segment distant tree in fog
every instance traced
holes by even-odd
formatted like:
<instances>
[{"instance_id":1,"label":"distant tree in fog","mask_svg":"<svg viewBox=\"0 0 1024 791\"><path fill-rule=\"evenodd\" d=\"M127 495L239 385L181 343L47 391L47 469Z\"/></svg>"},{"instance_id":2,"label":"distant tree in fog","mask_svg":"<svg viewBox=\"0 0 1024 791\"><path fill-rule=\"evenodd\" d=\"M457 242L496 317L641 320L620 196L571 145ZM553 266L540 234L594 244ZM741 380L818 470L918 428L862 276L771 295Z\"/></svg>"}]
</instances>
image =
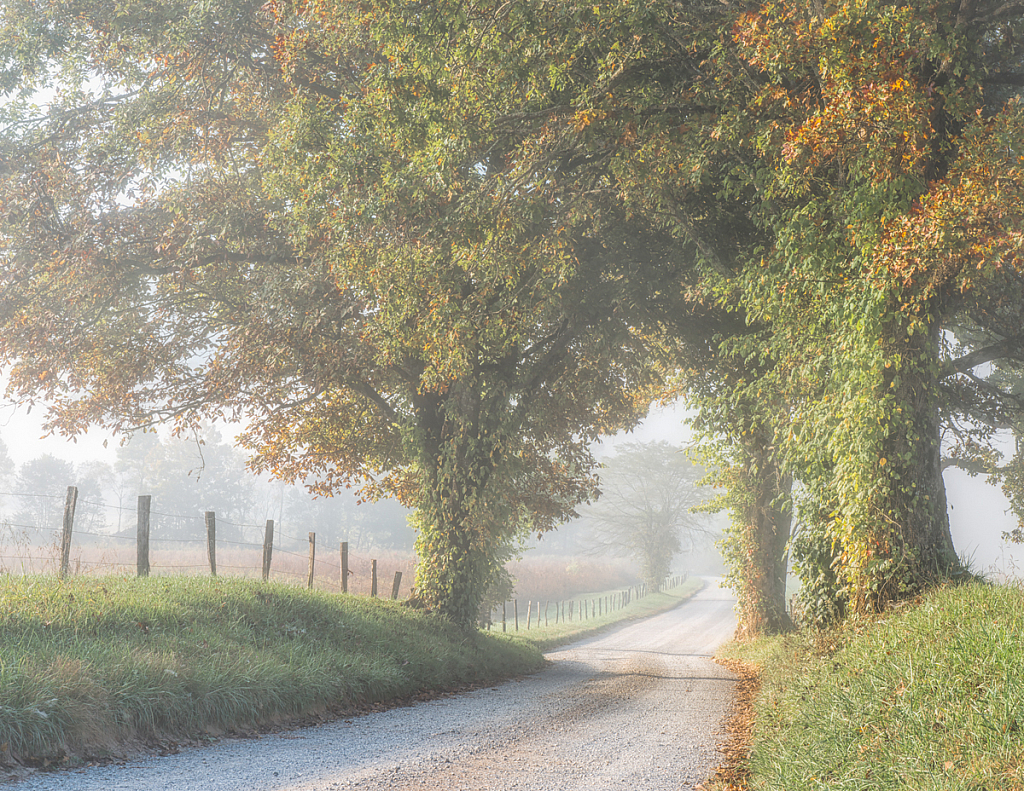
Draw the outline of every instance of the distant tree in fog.
<instances>
[{"instance_id":1,"label":"distant tree in fog","mask_svg":"<svg viewBox=\"0 0 1024 791\"><path fill-rule=\"evenodd\" d=\"M75 469L75 480L71 483L78 488L78 501L75 514L75 529L95 533L102 532L117 522L113 511L107 508L108 502L107 496L114 482L113 468L105 462L93 460L80 463Z\"/></svg>"},{"instance_id":2,"label":"distant tree in fog","mask_svg":"<svg viewBox=\"0 0 1024 791\"><path fill-rule=\"evenodd\" d=\"M5 500L5 492L9 492L13 479L15 465L9 455L7 447L2 438L0 438L0 515L3 515L3 507Z\"/></svg>"},{"instance_id":3,"label":"distant tree in fog","mask_svg":"<svg viewBox=\"0 0 1024 791\"><path fill-rule=\"evenodd\" d=\"M289 486L285 498L282 516L286 529L301 534L312 531L331 544L346 540L353 548L366 549L372 548L411 551L415 538L407 518L409 511L394 500L360 503L354 493L344 489L331 497L313 496L304 486Z\"/></svg>"},{"instance_id":4,"label":"distant tree in fog","mask_svg":"<svg viewBox=\"0 0 1024 791\"><path fill-rule=\"evenodd\" d=\"M302 485L289 485L255 476L247 467L245 455L209 425L196 440L164 439L154 432L137 432L127 444L117 449L112 488L121 507L121 529L135 523L129 513L140 494L152 495L154 537L199 540L203 537L203 512L212 510L217 515L219 535L232 540L260 541L267 518L276 520L279 543L286 534L303 537L313 531L324 545L335 545L340 541L349 541L354 547L411 550L414 536L406 521L407 509L390 500L359 505L354 494L343 490L332 497L314 497Z\"/></svg>"},{"instance_id":5,"label":"distant tree in fog","mask_svg":"<svg viewBox=\"0 0 1024 791\"><path fill-rule=\"evenodd\" d=\"M123 508L130 507L138 495L152 495L154 537L201 540L204 535L203 516L206 511L216 512L218 520L218 535L235 540L254 537L245 535L247 525L254 530L263 515L254 513L256 478L247 470L244 455L229 443L213 427L206 427L201 437L191 440L174 438L163 440L155 433L138 433L125 445L118 448L115 466L118 497Z\"/></svg>"},{"instance_id":6,"label":"distant tree in fog","mask_svg":"<svg viewBox=\"0 0 1024 791\"><path fill-rule=\"evenodd\" d=\"M595 552L631 557L639 564L641 578L650 585L658 586L668 577L675 555L693 548L696 539L710 530L707 516L693 514L692 509L704 502L706 495L696 484L704 472L691 463L681 449L664 442L630 443L620 447L615 456L605 461L599 474L601 495L596 503L581 513L589 527Z\"/></svg>"},{"instance_id":7,"label":"distant tree in fog","mask_svg":"<svg viewBox=\"0 0 1024 791\"><path fill-rule=\"evenodd\" d=\"M10 478L14 474L15 466L13 461L10 457L6 443L0 437L0 486L6 486Z\"/></svg>"},{"instance_id":8,"label":"distant tree in fog","mask_svg":"<svg viewBox=\"0 0 1024 791\"><path fill-rule=\"evenodd\" d=\"M14 487L19 507L12 520L19 526L51 529L58 530L62 517L67 487L75 484L75 472L73 463L54 457L48 453L20 465L14 480Z\"/></svg>"}]
</instances>

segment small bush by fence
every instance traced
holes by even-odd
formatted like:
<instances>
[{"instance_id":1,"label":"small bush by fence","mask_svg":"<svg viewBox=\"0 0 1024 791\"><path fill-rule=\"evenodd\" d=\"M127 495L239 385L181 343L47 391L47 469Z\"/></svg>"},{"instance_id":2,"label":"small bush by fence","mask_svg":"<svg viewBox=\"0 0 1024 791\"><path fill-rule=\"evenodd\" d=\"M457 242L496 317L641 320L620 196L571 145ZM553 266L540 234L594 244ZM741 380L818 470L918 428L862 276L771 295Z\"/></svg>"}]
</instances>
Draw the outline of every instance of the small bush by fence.
<instances>
[{"instance_id":1,"label":"small bush by fence","mask_svg":"<svg viewBox=\"0 0 1024 791\"><path fill-rule=\"evenodd\" d=\"M246 541L243 537L259 531L261 527L218 520L214 511L195 517L153 511L151 496L143 495L138 498L135 528L112 534L76 528L75 515L79 505L77 487L68 486L60 529L7 522L0 531L0 573L55 573L60 576L85 573L148 574L218 574L278 580L339 592L400 597L403 579L407 588L415 567L415 560L388 551L375 558L349 552L348 541L332 548L318 543L316 533L309 532L305 538L284 533L269 519L262 528L262 542ZM177 533L192 533L188 538L158 538L150 533L153 516L177 523ZM225 527L227 534L243 538L226 538L217 532ZM296 545L308 547L306 552L293 551Z\"/></svg>"}]
</instances>

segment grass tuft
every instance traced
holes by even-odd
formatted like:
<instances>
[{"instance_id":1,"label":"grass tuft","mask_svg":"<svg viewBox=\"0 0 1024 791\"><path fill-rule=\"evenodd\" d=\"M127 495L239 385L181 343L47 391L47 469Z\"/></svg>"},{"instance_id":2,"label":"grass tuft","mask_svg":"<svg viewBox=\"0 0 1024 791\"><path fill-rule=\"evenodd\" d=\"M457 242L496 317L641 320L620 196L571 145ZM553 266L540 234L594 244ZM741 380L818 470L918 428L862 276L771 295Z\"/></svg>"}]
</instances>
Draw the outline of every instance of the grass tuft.
<instances>
[{"instance_id":1,"label":"grass tuft","mask_svg":"<svg viewBox=\"0 0 1024 791\"><path fill-rule=\"evenodd\" d=\"M1017 587L975 583L938 590L915 603L877 618L850 621L841 630L825 633L807 632L745 646L733 646L725 653L762 666L762 684L750 761L754 789L913 789L921 791L996 791L1024 788L1024 591Z\"/></svg>"}]
</instances>

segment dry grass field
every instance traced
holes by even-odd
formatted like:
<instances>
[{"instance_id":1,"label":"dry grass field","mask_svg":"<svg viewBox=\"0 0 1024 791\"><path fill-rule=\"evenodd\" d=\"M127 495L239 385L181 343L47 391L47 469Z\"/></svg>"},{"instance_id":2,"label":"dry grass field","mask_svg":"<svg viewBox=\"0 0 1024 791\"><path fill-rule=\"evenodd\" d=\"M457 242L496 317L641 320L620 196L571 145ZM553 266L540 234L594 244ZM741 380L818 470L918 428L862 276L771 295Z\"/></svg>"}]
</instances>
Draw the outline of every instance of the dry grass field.
<instances>
[{"instance_id":1,"label":"dry grass field","mask_svg":"<svg viewBox=\"0 0 1024 791\"><path fill-rule=\"evenodd\" d=\"M510 564L509 569L517 581L514 597L524 600L561 600L584 594L632 586L639 581L627 562L613 559L574 558L526 553L523 558ZM9 527L0 529L0 574L56 574L60 564L59 537L55 531L30 532ZM70 554L70 572L75 575L134 575L136 571L136 547L134 538L110 535L75 535ZM378 597L390 597L396 571L402 573L399 599L408 597L414 579L416 559L412 554L385 550L368 552L350 550L348 592L357 595L371 595L373 559L377 561ZM178 575L205 576L211 572L204 542L152 540L150 554L151 575L156 576ZM216 560L218 576L259 579L262 571L262 547L254 542L218 541ZM270 579L305 587L308 573L308 552L274 547ZM340 546L316 545L313 588L335 593L341 590ZM297 545L293 539L287 546Z\"/></svg>"}]
</instances>

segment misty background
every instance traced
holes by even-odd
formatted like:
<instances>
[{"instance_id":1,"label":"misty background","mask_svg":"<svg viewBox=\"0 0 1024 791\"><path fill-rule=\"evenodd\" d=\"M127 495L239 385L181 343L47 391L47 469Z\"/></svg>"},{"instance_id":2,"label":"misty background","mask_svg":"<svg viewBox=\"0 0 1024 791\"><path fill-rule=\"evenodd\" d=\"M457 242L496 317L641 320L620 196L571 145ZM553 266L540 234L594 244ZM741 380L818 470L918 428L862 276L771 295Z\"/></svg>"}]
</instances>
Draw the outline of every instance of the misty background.
<instances>
[{"instance_id":1,"label":"misty background","mask_svg":"<svg viewBox=\"0 0 1024 791\"><path fill-rule=\"evenodd\" d=\"M258 540L266 519L274 519L280 532L302 535L311 530L329 545L348 540L355 551L377 549L412 552L415 535L406 522L407 511L395 502L360 503L354 492L342 492L331 498L313 497L301 486L255 478L245 470L245 455L233 445L232 426L223 423L208 428L203 445L170 437L169 432L137 433L128 444L94 429L73 442L59 436L43 436L43 410L1 404L0 409L0 440L7 446L8 470L0 470L0 514L45 519L47 525L59 526L60 514L49 514L41 501L34 509L28 499L10 496L32 486L54 488L44 493L62 498L67 485L78 485L81 500L105 503L103 517L80 506L76 519L92 519L102 532L133 531L135 502L138 494L152 494L156 512L200 516L203 510L216 510L227 532L242 540ZM1024 577L1024 548L1005 541L1001 534L1017 526L1002 491L956 468L945 470L951 529L956 549L975 572L997 579ZM609 458L625 443L667 442L682 448L691 442L682 407L656 407L636 429L604 439L594 450L599 459ZM584 519L527 542L528 554L579 556L593 553L593 541ZM713 539L727 523L724 513L707 517L708 532L676 560L672 571L717 574L724 570ZM171 538L188 528L167 516L153 528Z\"/></svg>"}]
</instances>

